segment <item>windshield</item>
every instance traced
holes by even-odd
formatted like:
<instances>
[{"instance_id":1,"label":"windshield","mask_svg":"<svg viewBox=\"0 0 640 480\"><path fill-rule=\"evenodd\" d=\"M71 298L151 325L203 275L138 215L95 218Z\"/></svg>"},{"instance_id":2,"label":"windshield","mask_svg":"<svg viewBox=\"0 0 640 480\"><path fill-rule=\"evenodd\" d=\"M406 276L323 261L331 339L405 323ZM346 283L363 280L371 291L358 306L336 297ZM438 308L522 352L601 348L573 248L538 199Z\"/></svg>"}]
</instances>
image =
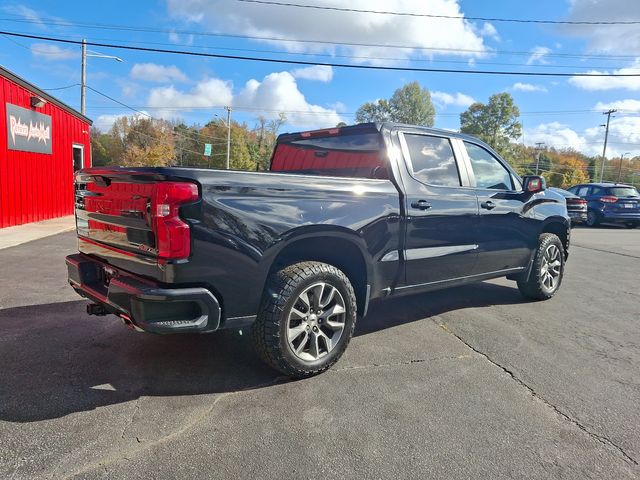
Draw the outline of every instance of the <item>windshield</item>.
<instances>
[{"instance_id":1,"label":"windshield","mask_svg":"<svg viewBox=\"0 0 640 480\"><path fill-rule=\"evenodd\" d=\"M608 189L608 194L618 197L636 197L640 196L636 188L632 187L612 187Z\"/></svg>"}]
</instances>

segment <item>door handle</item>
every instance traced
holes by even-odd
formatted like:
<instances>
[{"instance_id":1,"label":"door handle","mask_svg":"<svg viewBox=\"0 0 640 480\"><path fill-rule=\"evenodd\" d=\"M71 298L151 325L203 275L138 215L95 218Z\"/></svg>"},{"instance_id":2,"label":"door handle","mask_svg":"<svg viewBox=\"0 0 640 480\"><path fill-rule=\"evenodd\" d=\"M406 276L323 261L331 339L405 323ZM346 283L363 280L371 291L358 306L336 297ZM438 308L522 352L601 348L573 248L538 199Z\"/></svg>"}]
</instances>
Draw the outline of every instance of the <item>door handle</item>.
<instances>
[{"instance_id":1,"label":"door handle","mask_svg":"<svg viewBox=\"0 0 640 480\"><path fill-rule=\"evenodd\" d=\"M430 203L425 200L419 200L411 203L411 207L416 209L423 210L427 210L431 208L432 206Z\"/></svg>"},{"instance_id":2,"label":"door handle","mask_svg":"<svg viewBox=\"0 0 640 480\"><path fill-rule=\"evenodd\" d=\"M496 204L489 200L490 201L482 202L480 206L484 209L491 210L496 207Z\"/></svg>"}]
</instances>

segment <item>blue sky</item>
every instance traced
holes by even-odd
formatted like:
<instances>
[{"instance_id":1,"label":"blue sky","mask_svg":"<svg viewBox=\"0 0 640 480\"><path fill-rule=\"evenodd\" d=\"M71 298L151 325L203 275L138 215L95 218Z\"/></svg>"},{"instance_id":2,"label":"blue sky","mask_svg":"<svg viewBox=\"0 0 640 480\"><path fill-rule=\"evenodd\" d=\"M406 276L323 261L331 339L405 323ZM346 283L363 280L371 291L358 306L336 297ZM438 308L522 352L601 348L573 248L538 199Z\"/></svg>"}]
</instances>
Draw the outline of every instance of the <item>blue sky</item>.
<instances>
[{"instance_id":1,"label":"blue sky","mask_svg":"<svg viewBox=\"0 0 640 480\"><path fill-rule=\"evenodd\" d=\"M1 30L110 43L322 62L470 69L559 72L622 71L640 74L640 25L583 27L443 19L329 11L241 2L237 0L169 0L149 2L114 1L98 3L29 1L7 2L0 8ZM525 143L545 142L548 146L572 147L589 154L601 152L603 111L611 107L619 110L612 122L608 157L623 153L640 154L640 78L582 78L500 76L363 70L301 66L203 58L89 47L98 53L120 56L124 61L89 57L87 84L105 94L157 117L183 119L188 123L204 123L215 115L226 116L223 107L232 104L234 118L252 125L259 114L270 118L283 110L289 120L282 130L330 126L340 121L353 122L353 114L363 102L389 97L395 89L414 79L431 91L437 112L436 127L458 129L460 113L473 101L485 102L492 93L510 91L521 109ZM568 20L640 20L640 3L623 0L548 0L539 2L440 0L351 0L350 8L474 17ZM80 82L80 47L35 40L0 36L0 64L44 88L58 88ZM87 114L102 128L107 128L115 116L132 113L125 108L89 90L87 97ZM79 87L50 91L69 105L79 108ZM302 43L268 40L264 37L361 44L348 46L325 43ZM294 3L342 7L348 5L337 0L306 0ZM401 45L414 48L382 48L363 44Z\"/></svg>"}]
</instances>

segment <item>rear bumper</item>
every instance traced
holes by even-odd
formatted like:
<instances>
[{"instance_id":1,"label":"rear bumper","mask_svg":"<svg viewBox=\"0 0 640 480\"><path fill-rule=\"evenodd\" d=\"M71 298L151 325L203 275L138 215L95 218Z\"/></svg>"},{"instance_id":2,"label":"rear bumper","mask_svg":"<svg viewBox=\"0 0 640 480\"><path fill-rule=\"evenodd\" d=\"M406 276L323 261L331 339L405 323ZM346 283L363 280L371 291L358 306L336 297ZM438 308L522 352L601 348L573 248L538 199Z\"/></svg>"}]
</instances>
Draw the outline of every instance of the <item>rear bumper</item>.
<instances>
[{"instance_id":1,"label":"rear bumper","mask_svg":"<svg viewBox=\"0 0 640 480\"><path fill-rule=\"evenodd\" d=\"M570 218L572 223L582 223L586 222L587 218L587 212L585 211L568 211L568 214Z\"/></svg>"},{"instance_id":2,"label":"rear bumper","mask_svg":"<svg viewBox=\"0 0 640 480\"><path fill-rule=\"evenodd\" d=\"M219 301L208 289L201 287L169 288L113 267L83 254L76 254L65 257L68 271L68 281L78 294L103 306L106 311L122 317L144 331L163 334L176 333L204 333L214 331L220 327L221 311Z\"/></svg>"},{"instance_id":3,"label":"rear bumper","mask_svg":"<svg viewBox=\"0 0 640 480\"><path fill-rule=\"evenodd\" d=\"M607 222L619 222L623 223L627 222L632 221L640 222L640 213L628 213L624 211L612 211L604 210L601 212L602 216L602 221Z\"/></svg>"}]
</instances>

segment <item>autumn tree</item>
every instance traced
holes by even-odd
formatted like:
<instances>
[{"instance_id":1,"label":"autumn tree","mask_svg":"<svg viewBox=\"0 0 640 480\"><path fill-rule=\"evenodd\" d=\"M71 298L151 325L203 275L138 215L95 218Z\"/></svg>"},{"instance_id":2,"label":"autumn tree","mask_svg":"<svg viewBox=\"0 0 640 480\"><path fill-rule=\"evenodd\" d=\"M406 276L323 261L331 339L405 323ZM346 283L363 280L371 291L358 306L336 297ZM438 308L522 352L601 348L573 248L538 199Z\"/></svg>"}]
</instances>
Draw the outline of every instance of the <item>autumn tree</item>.
<instances>
[{"instance_id":1,"label":"autumn tree","mask_svg":"<svg viewBox=\"0 0 640 480\"><path fill-rule=\"evenodd\" d=\"M119 159L114 159L117 164L125 166L170 166L174 164L176 159L173 126L167 121L148 118L140 116L122 117L116 120L111 130L111 134L118 145L122 147L122 154Z\"/></svg>"},{"instance_id":2,"label":"autumn tree","mask_svg":"<svg viewBox=\"0 0 640 480\"><path fill-rule=\"evenodd\" d=\"M435 116L435 109L432 102L429 90L422 88L418 82L411 82L402 87L397 89L389 100L384 99L380 99L375 102L369 102L362 105L356 112L356 122L360 123L367 122L379 122L390 121L430 127L434 126Z\"/></svg>"},{"instance_id":3,"label":"autumn tree","mask_svg":"<svg viewBox=\"0 0 640 480\"><path fill-rule=\"evenodd\" d=\"M518 119L520 112L509 93L500 93L491 96L487 104L478 102L474 103L464 112L460 116L461 132L476 136L490 145L501 154L508 150L509 143L522 135L522 126Z\"/></svg>"}]
</instances>

